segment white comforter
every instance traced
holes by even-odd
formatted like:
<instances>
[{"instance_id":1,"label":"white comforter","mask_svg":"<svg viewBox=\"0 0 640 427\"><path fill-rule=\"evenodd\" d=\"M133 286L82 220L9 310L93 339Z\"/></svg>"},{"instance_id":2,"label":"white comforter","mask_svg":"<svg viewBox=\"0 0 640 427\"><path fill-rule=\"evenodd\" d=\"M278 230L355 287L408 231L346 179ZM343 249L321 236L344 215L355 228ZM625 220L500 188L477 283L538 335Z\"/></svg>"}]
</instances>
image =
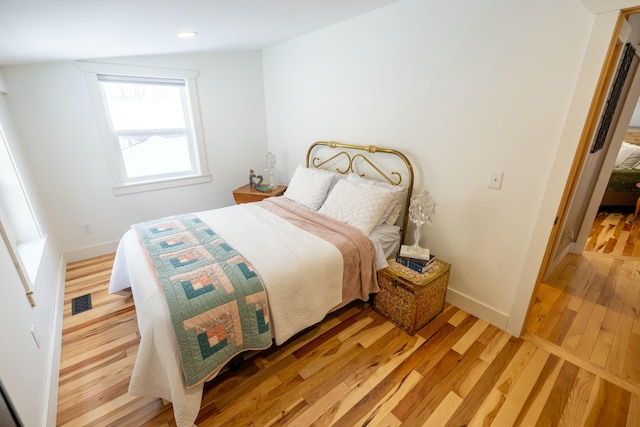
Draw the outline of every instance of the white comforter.
<instances>
[{"instance_id":1,"label":"white comforter","mask_svg":"<svg viewBox=\"0 0 640 427\"><path fill-rule=\"evenodd\" d=\"M342 302L343 261L340 251L330 243L295 226L256 204L243 204L196 214L209 226L247 259L259 273L267 291L272 332L278 345L296 333L322 320L327 313ZM173 402L174 413L178 426L192 426L200 409L203 385L189 389L185 387L179 355L164 296L150 269L135 232L130 230L123 236L117 251L109 292L114 293L125 293L131 288L135 302L141 341L129 388L131 395L157 397ZM282 268L283 259L287 264L287 269ZM317 289L319 282L323 284L322 290ZM261 245L255 245L256 239Z\"/></svg>"}]
</instances>

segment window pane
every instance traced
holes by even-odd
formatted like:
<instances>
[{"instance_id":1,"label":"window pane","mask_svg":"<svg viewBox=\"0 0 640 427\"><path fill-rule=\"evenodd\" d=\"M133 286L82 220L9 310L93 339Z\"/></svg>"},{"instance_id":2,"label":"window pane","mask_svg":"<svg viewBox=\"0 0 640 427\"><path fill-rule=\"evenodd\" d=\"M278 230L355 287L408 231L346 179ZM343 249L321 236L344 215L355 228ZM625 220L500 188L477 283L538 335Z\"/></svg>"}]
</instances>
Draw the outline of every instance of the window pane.
<instances>
[{"instance_id":1,"label":"window pane","mask_svg":"<svg viewBox=\"0 0 640 427\"><path fill-rule=\"evenodd\" d=\"M16 244L29 242L38 240L42 237L26 193L22 185L22 183L10 152L8 144L1 129L0 130L0 205L6 215L8 224L16 238Z\"/></svg>"},{"instance_id":2,"label":"window pane","mask_svg":"<svg viewBox=\"0 0 640 427\"><path fill-rule=\"evenodd\" d=\"M127 83L102 81L101 84L104 89L114 131L162 129L185 129L185 124L182 97L184 87L149 83Z\"/></svg>"},{"instance_id":3,"label":"window pane","mask_svg":"<svg viewBox=\"0 0 640 427\"><path fill-rule=\"evenodd\" d=\"M137 178L145 176L187 172L193 170L187 138L184 134L173 134L175 135L151 136L122 136L118 138L120 145L126 173L129 178Z\"/></svg>"}]
</instances>

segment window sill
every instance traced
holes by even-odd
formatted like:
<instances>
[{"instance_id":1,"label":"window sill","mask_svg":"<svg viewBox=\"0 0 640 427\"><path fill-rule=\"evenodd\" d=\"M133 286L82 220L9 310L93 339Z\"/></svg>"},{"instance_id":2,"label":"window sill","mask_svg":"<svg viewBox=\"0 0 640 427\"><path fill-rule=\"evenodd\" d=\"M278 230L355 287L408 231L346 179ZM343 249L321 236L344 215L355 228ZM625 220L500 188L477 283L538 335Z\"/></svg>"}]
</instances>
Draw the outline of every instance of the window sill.
<instances>
[{"instance_id":1,"label":"window sill","mask_svg":"<svg viewBox=\"0 0 640 427\"><path fill-rule=\"evenodd\" d=\"M41 238L41 239L29 242L20 243L16 246L25 271L31 283L31 288L35 285L37 276L41 263L46 242L46 237Z\"/></svg>"},{"instance_id":2,"label":"window sill","mask_svg":"<svg viewBox=\"0 0 640 427\"><path fill-rule=\"evenodd\" d=\"M113 194L117 196L122 195L163 189L209 182L211 181L211 175L204 175L200 176L176 179L171 180L147 183L133 184L115 187L112 188Z\"/></svg>"}]
</instances>

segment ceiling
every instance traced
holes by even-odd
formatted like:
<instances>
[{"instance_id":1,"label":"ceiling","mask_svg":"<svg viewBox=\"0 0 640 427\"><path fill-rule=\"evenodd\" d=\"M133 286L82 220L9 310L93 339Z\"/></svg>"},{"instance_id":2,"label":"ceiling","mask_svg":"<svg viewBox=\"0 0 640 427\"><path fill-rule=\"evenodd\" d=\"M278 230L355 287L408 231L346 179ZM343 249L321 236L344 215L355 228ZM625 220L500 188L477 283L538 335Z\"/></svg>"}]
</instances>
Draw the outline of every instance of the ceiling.
<instances>
[{"instance_id":1,"label":"ceiling","mask_svg":"<svg viewBox=\"0 0 640 427\"><path fill-rule=\"evenodd\" d=\"M183 52L259 49L339 22L389 4L398 0L106 0L0 0L0 65L11 65L27 63ZM197 37L181 40L176 34L182 31L196 31Z\"/></svg>"}]
</instances>

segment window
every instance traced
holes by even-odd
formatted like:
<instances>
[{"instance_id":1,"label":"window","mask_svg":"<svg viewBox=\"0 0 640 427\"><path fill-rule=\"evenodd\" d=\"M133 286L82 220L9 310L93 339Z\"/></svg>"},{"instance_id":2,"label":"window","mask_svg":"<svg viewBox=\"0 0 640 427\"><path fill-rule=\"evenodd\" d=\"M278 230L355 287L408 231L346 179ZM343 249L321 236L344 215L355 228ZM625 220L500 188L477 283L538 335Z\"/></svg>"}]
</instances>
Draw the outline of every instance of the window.
<instances>
[{"instance_id":1,"label":"window","mask_svg":"<svg viewBox=\"0 0 640 427\"><path fill-rule=\"evenodd\" d=\"M39 227L17 170L3 131L0 126L0 240L4 240L28 295L33 291L44 247L45 240ZM33 305L33 301L29 295L30 300Z\"/></svg>"},{"instance_id":2,"label":"window","mask_svg":"<svg viewBox=\"0 0 640 427\"><path fill-rule=\"evenodd\" d=\"M86 72L103 138L103 142L111 172L115 195L209 181L199 115L195 79L197 73L184 71L90 63L78 63L81 69Z\"/></svg>"}]
</instances>

